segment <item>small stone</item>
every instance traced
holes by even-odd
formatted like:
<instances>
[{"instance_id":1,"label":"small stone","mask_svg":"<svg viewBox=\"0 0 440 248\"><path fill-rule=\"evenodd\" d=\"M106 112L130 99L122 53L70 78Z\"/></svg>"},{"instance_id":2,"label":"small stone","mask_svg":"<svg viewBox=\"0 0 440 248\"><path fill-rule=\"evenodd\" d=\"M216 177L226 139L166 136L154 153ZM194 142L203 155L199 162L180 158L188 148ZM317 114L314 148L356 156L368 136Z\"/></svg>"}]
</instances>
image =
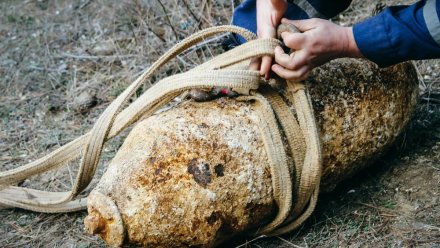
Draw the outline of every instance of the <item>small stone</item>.
<instances>
[{"instance_id":1,"label":"small stone","mask_svg":"<svg viewBox=\"0 0 440 248\"><path fill-rule=\"evenodd\" d=\"M96 106L97 102L97 98L96 98L95 94L92 93L88 91L83 91L82 93L77 96L74 100L72 104L72 109L76 110L75 111L83 114L89 112L92 107Z\"/></svg>"},{"instance_id":2,"label":"small stone","mask_svg":"<svg viewBox=\"0 0 440 248\"><path fill-rule=\"evenodd\" d=\"M113 55L116 49L115 45L113 41L104 41L102 42L96 43L89 51L91 54L96 55Z\"/></svg>"}]
</instances>

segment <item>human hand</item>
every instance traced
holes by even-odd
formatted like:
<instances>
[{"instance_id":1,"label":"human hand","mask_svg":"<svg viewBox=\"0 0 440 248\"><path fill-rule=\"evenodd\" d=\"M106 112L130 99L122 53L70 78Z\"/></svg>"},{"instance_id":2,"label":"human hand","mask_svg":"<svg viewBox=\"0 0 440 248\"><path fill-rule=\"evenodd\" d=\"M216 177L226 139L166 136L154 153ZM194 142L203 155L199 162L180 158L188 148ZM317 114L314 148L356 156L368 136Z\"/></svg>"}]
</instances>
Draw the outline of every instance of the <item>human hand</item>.
<instances>
[{"instance_id":1,"label":"human hand","mask_svg":"<svg viewBox=\"0 0 440 248\"><path fill-rule=\"evenodd\" d=\"M275 38L276 34L276 29L280 22L287 8L287 4L286 0L257 0L257 4L256 8L257 14L257 34L259 38ZM260 74L268 78L268 77L272 62L272 57L268 56L264 56L260 59L253 59L250 65L250 69L256 70L260 69Z\"/></svg>"},{"instance_id":2,"label":"human hand","mask_svg":"<svg viewBox=\"0 0 440 248\"><path fill-rule=\"evenodd\" d=\"M297 81L304 80L307 76L309 71L315 67L323 64L333 59L341 57L362 57L354 39L351 27L344 27L334 24L329 21L321 19L314 18L312 19L296 21L283 19L281 23L290 23L296 26L302 33L297 33L283 32L281 35L286 46L295 51L290 55L286 54L281 47L276 47L275 52L275 60L276 64L272 65L271 69L279 76L288 80Z\"/></svg>"}]
</instances>

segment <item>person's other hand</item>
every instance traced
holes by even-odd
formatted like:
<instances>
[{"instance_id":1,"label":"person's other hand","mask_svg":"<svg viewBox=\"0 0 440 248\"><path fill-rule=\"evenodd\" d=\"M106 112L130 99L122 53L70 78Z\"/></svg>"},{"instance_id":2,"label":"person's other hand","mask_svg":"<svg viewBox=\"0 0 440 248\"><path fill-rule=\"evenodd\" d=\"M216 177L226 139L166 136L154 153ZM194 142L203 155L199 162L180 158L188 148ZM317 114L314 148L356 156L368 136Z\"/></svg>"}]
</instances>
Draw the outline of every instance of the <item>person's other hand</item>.
<instances>
[{"instance_id":1,"label":"person's other hand","mask_svg":"<svg viewBox=\"0 0 440 248\"><path fill-rule=\"evenodd\" d=\"M295 25L302 33L297 33L283 32L281 35L286 46L296 51L290 55L286 54L280 46L275 49L275 60L276 64L272 65L271 69L279 76L288 80L297 81L304 80L307 76L309 71L315 67L323 64L333 59L341 57L362 57L354 39L351 27L343 27L332 23L326 20L314 18L312 19L295 21L291 20L283 19L281 23L290 23Z\"/></svg>"},{"instance_id":2,"label":"person's other hand","mask_svg":"<svg viewBox=\"0 0 440 248\"><path fill-rule=\"evenodd\" d=\"M280 22L287 8L287 4L286 0L257 0L256 12L257 14L257 34L259 38L275 38L276 34L276 29ZM264 56L260 59L254 59L251 63L250 68L254 70L260 70L260 74L268 78L269 73L272 63L272 57L268 56Z\"/></svg>"}]
</instances>

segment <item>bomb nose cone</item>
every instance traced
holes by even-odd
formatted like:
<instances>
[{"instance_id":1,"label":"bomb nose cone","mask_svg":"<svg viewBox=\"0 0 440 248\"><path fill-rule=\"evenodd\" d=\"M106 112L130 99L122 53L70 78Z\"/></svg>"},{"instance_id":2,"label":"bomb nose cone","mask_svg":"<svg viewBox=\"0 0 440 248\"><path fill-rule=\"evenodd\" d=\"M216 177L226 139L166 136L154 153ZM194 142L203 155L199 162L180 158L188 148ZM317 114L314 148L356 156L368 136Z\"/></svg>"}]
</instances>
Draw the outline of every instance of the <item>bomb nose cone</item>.
<instances>
[{"instance_id":1,"label":"bomb nose cone","mask_svg":"<svg viewBox=\"0 0 440 248\"><path fill-rule=\"evenodd\" d=\"M105 224L106 226L105 219L100 216L102 215L98 212L95 211L91 213L85 218L84 223L86 227L87 232L91 234L99 234L104 231L105 231Z\"/></svg>"},{"instance_id":2,"label":"bomb nose cone","mask_svg":"<svg viewBox=\"0 0 440 248\"><path fill-rule=\"evenodd\" d=\"M88 198L88 211L89 215L85 218L84 222L86 230L91 234L96 234L100 235L103 240L108 244L114 247L122 246L125 236L125 232L121 216L118 209L116 205L111 198L97 191L93 191Z\"/></svg>"}]
</instances>

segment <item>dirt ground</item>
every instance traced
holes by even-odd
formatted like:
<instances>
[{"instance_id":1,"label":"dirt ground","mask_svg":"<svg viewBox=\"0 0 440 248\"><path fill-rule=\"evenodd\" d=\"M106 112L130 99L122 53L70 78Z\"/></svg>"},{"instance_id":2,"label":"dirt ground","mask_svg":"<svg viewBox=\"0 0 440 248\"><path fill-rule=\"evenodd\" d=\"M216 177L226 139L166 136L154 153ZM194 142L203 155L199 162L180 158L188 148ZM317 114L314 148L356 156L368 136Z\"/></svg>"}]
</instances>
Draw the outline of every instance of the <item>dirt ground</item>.
<instances>
[{"instance_id":1,"label":"dirt ground","mask_svg":"<svg viewBox=\"0 0 440 248\"><path fill-rule=\"evenodd\" d=\"M29 162L70 141L91 128L94 121L110 102L149 65L177 41L198 30L209 26L229 23L234 1L185 0L181 1L91 0L58 1L38 0L2 0L0 7L0 170L10 169ZM416 62L422 77L420 103L408 128L385 156L376 161L374 165L341 185L333 193L321 195L316 211L300 230L289 235L253 241L241 241L236 245L245 247L440 247L440 60ZM0 247L105 247L99 238L86 234L82 223L87 212L60 214L43 214L16 209L0 210ZM158 74L158 78L188 69L221 51L220 38L207 45L202 45L181 55ZM68 167L25 180L20 185L49 190L69 190L76 168L74 162ZM349 25L370 16L377 6L413 2L409 1L362 1L358 0L346 11L333 20L339 24ZM122 142L124 134L106 145L102 165L108 163ZM101 166L97 175L101 174L105 166Z\"/></svg>"}]
</instances>

